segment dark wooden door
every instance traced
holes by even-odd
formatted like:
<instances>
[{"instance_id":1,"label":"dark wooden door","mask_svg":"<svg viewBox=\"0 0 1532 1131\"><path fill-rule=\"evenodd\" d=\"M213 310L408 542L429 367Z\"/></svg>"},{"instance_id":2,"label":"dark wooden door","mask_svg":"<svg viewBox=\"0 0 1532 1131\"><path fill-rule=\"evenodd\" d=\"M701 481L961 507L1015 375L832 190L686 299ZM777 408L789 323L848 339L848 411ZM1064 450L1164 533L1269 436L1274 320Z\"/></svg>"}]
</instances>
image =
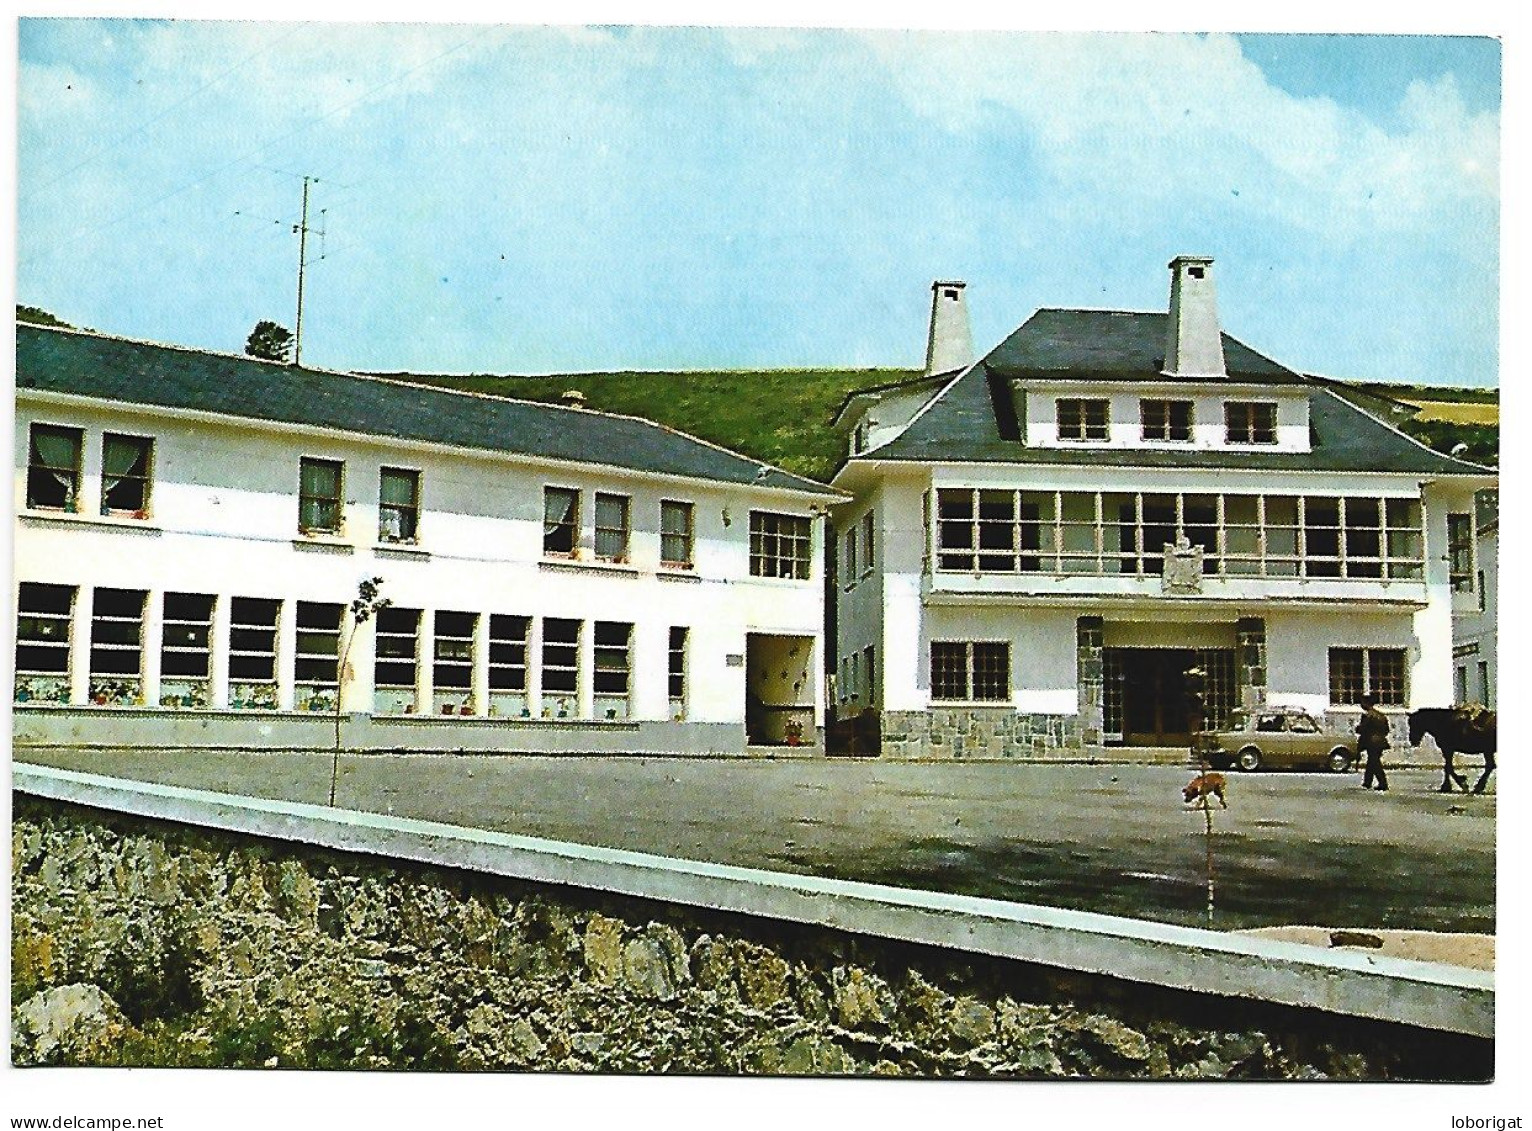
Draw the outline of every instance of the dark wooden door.
<instances>
[{"instance_id":1,"label":"dark wooden door","mask_svg":"<svg viewBox=\"0 0 1532 1131\"><path fill-rule=\"evenodd\" d=\"M1123 700L1124 742L1128 745L1188 745L1190 738L1184 695L1183 672L1197 662L1197 653L1190 649L1123 649L1119 652L1123 681Z\"/></svg>"}]
</instances>

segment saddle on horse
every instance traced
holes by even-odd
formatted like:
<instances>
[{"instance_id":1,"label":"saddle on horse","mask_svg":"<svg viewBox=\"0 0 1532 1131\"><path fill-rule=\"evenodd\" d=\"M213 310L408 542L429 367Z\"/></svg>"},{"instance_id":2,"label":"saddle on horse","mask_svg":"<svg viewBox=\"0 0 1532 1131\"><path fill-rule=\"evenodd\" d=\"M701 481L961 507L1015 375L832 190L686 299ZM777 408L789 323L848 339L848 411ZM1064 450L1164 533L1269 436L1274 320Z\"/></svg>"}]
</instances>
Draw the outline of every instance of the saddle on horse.
<instances>
[{"instance_id":1,"label":"saddle on horse","mask_svg":"<svg viewBox=\"0 0 1532 1131\"><path fill-rule=\"evenodd\" d=\"M1470 703L1454 708L1454 717L1459 726L1461 734L1465 737L1486 737L1495 731L1495 713L1480 704Z\"/></svg>"}]
</instances>

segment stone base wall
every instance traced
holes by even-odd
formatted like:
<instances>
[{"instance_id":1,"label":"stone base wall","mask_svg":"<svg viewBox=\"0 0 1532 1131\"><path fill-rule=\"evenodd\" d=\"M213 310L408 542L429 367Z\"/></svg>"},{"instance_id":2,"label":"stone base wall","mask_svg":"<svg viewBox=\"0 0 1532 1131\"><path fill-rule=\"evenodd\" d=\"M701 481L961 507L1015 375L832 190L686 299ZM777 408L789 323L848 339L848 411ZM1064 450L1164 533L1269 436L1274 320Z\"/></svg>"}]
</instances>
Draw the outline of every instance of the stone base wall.
<instances>
[{"instance_id":1,"label":"stone base wall","mask_svg":"<svg viewBox=\"0 0 1532 1131\"><path fill-rule=\"evenodd\" d=\"M1412 749L1409 743L1409 726L1406 711L1385 709L1384 713L1390 721L1390 749L1385 754L1385 763L1414 764L1430 765L1434 762L1439 764L1440 756L1433 743L1425 743L1421 749ZM1326 710L1323 715L1322 724L1326 730L1343 738L1352 748L1356 747L1356 729L1360 714L1360 708ZM1468 764L1478 764L1480 759L1473 755L1465 755Z\"/></svg>"},{"instance_id":2,"label":"stone base wall","mask_svg":"<svg viewBox=\"0 0 1532 1131\"><path fill-rule=\"evenodd\" d=\"M894 759L969 760L1038 760L1079 758L1085 750L1081 718L1071 715L1018 713L1009 708L935 708L925 711L890 711L883 714L883 757Z\"/></svg>"}]
</instances>

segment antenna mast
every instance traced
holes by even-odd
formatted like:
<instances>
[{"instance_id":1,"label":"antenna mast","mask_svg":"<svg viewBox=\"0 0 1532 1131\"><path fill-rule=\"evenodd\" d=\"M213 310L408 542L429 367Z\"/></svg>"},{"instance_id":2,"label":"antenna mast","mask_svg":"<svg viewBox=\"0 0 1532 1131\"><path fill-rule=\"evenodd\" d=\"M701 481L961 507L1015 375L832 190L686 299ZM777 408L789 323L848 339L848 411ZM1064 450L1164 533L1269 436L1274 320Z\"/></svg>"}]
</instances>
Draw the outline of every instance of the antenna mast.
<instances>
[{"instance_id":1,"label":"antenna mast","mask_svg":"<svg viewBox=\"0 0 1532 1131\"><path fill-rule=\"evenodd\" d=\"M297 307L294 343L294 366L301 365L304 291L304 281L306 262L306 239L310 230L307 225L309 192L310 182L318 179L305 175L303 179L301 220L294 230L300 237L297 292ZM318 234L323 235L322 230Z\"/></svg>"}]
</instances>

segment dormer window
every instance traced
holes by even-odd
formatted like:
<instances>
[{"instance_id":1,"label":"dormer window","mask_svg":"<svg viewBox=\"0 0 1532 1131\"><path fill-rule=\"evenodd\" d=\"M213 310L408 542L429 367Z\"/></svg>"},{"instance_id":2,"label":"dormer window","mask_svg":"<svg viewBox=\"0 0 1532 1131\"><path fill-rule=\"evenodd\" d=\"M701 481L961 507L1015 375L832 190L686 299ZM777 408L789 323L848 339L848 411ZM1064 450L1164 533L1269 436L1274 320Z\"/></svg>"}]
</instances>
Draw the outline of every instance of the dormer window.
<instances>
[{"instance_id":1,"label":"dormer window","mask_svg":"<svg viewBox=\"0 0 1532 1131\"><path fill-rule=\"evenodd\" d=\"M1190 442L1193 415L1193 403L1188 400L1165 400L1143 399L1140 403L1142 440L1150 441Z\"/></svg>"},{"instance_id":2,"label":"dormer window","mask_svg":"<svg viewBox=\"0 0 1532 1131\"><path fill-rule=\"evenodd\" d=\"M1059 440L1064 441L1105 441L1108 437L1108 401L1104 399L1057 399L1056 404L1056 415Z\"/></svg>"},{"instance_id":3,"label":"dormer window","mask_svg":"<svg viewBox=\"0 0 1532 1131\"><path fill-rule=\"evenodd\" d=\"M1225 402L1226 442L1230 444L1273 444L1277 443L1276 428L1276 404L1268 402Z\"/></svg>"}]
</instances>

